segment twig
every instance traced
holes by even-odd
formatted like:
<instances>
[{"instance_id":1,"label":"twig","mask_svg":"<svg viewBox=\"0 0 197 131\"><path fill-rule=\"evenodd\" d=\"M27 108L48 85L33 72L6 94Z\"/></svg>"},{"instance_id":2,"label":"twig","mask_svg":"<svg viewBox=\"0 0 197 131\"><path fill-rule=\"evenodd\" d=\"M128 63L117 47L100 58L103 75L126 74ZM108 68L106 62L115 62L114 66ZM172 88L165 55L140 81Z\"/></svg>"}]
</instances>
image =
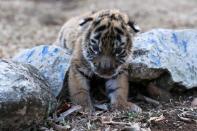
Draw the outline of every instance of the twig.
<instances>
[{"instance_id":1,"label":"twig","mask_svg":"<svg viewBox=\"0 0 197 131\"><path fill-rule=\"evenodd\" d=\"M141 100L143 100L147 102L155 105L159 105L160 104L159 101L157 101L149 97L141 95L142 94L138 94L137 98Z\"/></svg>"},{"instance_id":2,"label":"twig","mask_svg":"<svg viewBox=\"0 0 197 131\"><path fill-rule=\"evenodd\" d=\"M40 127L39 130L42 131L53 131L55 130L44 127Z\"/></svg>"},{"instance_id":3,"label":"twig","mask_svg":"<svg viewBox=\"0 0 197 131\"><path fill-rule=\"evenodd\" d=\"M180 118L179 119L185 122L192 123L193 122L197 123L197 120L190 118L185 117L183 116L187 116L186 112L183 112L183 113L176 115ZM190 115L190 117L191 117L191 116Z\"/></svg>"},{"instance_id":4,"label":"twig","mask_svg":"<svg viewBox=\"0 0 197 131\"><path fill-rule=\"evenodd\" d=\"M115 125L124 125L131 126L133 124L129 123L121 122L109 121L105 121L103 122L102 123L102 124L106 124Z\"/></svg>"},{"instance_id":5,"label":"twig","mask_svg":"<svg viewBox=\"0 0 197 131\"><path fill-rule=\"evenodd\" d=\"M76 106L72 106L71 108L64 112L59 115L61 116L56 119L56 122L60 122L61 121L67 116L72 113L76 111L79 111L82 107L78 105Z\"/></svg>"},{"instance_id":6,"label":"twig","mask_svg":"<svg viewBox=\"0 0 197 131\"><path fill-rule=\"evenodd\" d=\"M185 122L191 123L193 121L189 118L186 118L179 115L178 114L179 119Z\"/></svg>"}]
</instances>

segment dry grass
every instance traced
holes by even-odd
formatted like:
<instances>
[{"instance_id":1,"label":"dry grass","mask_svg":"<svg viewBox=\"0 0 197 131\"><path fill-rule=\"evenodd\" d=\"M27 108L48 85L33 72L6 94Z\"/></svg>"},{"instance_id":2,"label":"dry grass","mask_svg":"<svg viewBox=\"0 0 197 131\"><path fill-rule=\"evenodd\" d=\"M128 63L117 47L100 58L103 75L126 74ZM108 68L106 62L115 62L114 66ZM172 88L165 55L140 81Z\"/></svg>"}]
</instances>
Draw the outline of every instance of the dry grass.
<instances>
[{"instance_id":1,"label":"dry grass","mask_svg":"<svg viewBox=\"0 0 197 131\"><path fill-rule=\"evenodd\" d=\"M142 107L144 113L138 114L132 112L124 111L110 110L112 111L96 110L92 115L77 110L80 108L75 108L76 106L71 107L70 109L66 109L63 114L68 114L65 115L65 119L60 121L55 117L49 120L47 125L45 125L45 129L58 130L81 130L120 130L128 130L140 128L144 131L150 131L148 130L157 131L187 131L185 130L191 131L195 131L197 128L197 107L191 107L191 101L193 97L197 97L197 91L188 91L190 92L185 92L175 96L165 102L161 101L159 105L156 105L152 103L148 103L145 101L140 101L136 99L134 100L138 105ZM68 108L68 106L66 103L66 108ZM62 118L62 116L59 117Z\"/></svg>"}]
</instances>

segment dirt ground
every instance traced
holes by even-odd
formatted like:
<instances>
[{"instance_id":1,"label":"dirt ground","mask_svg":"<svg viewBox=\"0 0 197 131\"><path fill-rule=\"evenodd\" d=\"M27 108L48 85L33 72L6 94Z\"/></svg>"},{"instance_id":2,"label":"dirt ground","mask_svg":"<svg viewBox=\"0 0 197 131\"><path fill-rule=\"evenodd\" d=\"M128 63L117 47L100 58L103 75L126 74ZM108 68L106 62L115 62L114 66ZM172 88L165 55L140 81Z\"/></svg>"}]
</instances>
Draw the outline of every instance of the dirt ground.
<instances>
[{"instance_id":1,"label":"dirt ground","mask_svg":"<svg viewBox=\"0 0 197 131\"><path fill-rule=\"evenodd\" d=\"M154 28L169 28L174 29L193 28L197 28L197 0L0 0L0 58L10 58L21 50L38 45L43 44L51 43L55 41L58 32L63 23L71 17L76 16L86 11L110 8L117 8L127 12L138 24L141 28L142 32L150 30ZM87 114L79 113L73 113L72 115L65 119L65 122L60 124L67 127L68 130L74 129L77 130L110 130L114 129L121 130L132 130L125 128L131 125L129 122L135 122L140 123L141 127L145 128L149 128L154 131L162 130L163 131L197 131L197 113L197 108L192 108L191 105L192 98L197 97L196 92L185 93L175 96L170 100L155 106L149 103L141 101L136 102L143 108L144 112L140 115L133 114L128 112L120 112L116 111L106 112L102 111L102 112L93 117L89 117ZM125 123L107 123L103 122L103 119L108 119L108 117L113 119L110 121L121 122ZM156 118L152 120L149 119L153 117L163 117L161 118ZM189 116L195 116L195 118L189 118ZM193 115L188 115L188 113L193 113Z\"/></svg>"},{"instance_id":2,"label":"dirt ground","mask_svg":"<svg viewBox=\"0 0 197 131\"><path fill-rule=\"evenodd\" d=\"M53 117L53 120L46 121L44 128L42 124L39 129L46 130L44 129L51 130L65 130L82 131L86 130L93 131L91 130L104 131L197 131L197 108L191 106L191 102L193 98L197 97L197 90L192 90L190 91L186 91L177 93L173 92L171 99L164 101L160 101L156 99L150 99L154 101L154 102L144 100L140 99L137 95L130 96L129 98L143 109L143 111L140 115L132 112L126 111L111 110L105 111L105 110L106 100L97 101L97 103L103 102L104 104L100 104L99 108L96 108L96 111L91 115L81 111L78 112L74 111L76 107L74 105L66 103L58 109L64 109L63 115L73 111L73 113L66 115L65 120L58 122L54 122L57 117Z\"/></svg>"}]
</instances>

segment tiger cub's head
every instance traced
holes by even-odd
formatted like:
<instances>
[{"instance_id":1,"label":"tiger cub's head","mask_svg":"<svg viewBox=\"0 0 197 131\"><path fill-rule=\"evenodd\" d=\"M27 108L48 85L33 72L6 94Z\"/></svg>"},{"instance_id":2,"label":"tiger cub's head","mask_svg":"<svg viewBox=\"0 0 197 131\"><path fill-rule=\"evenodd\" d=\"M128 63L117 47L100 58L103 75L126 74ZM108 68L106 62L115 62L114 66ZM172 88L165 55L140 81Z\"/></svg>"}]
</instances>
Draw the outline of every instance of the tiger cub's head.
<instances>
[{"instance_id":1,"label":"tiger cub's head","mask_svg":"<svg viewBox=\"0 0 197 131\"><path fill-rule=\"evenodd\" d=\"M93 15L84 19L80 22L80 27L85 28L84 31L85 33L82 44L82 49L84 57L89 63L91 66L92 71L99 76L103 78L110 78L117 75L120 70L121 70L121 66L126 62L131 52L132 44L132 39L135 33L139 31L139 28L135 25L133 21L131 21L127 15L123 13L118 10L103 10L93 14Z\"/></svg>"}]
</instances>

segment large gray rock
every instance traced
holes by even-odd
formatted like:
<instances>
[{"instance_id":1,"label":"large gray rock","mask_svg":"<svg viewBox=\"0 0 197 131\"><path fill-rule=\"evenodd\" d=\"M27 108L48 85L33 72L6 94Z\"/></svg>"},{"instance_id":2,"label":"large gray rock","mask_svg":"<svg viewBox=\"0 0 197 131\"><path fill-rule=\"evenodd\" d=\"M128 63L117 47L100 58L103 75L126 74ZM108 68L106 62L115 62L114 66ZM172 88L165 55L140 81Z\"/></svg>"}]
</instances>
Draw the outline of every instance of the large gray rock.
<instances>
[{"instance_id":1,"label":"large gray rock","mask_svg":"<svg viewBox=\"0 0 197 131\"><path fill-rule=\"evenodd\" d=\"M134 44L134 52L133 56L130 60L131 65L131 80L135 80L154 79L160 76L164 72L168 72L170 75L173 82L174 83L181 85L189 89L194 88L192 87L197 87L197 30L194 29L176 30L160 29L157 29L141 34L135 39Z\"/></svg>"},{"instance_id":2,"label":"large gray rock","mask_svg":"<svg viewBox=\"0 0 197 131\"><path fill-rule=\"evenodd\" d=\"M47 45L41 45L30 49L27 49L23 51L13 58L14 61L16 61L24 63L33 65L35 67L43 74L50 85L52 92L57 97L62 89L65 76L67 71L69 67L69 63L70 61L71 55L63 49L59 47L55 46Z\"/></svg>"},{"instance_id":3,"label":"large gray rock","mask_svg":"<svg viewBox=\"0 0 197 131\"><path fill-rule=\"evenodd\" d=\"M130 68L129 72L131 81L136 81L151 80L158 79L163 73L168 72L171 77L167 78L161 79L162 85L168 78L171 84L179 84L186 87L188 89L190 89L197 86L197 30L174 30L160 29L156 29L151 31L143 33L136 37L134 41L134 51L133 55L129 61L130 63ZM64 77L67 71L68 71L71 55L61 48L54 46L43 45L26 50L15 57L13 59L17 61L31 64L35 66L46 77L52 88L54 95L58 95L62 89Z\"/></svg>"},{"instance_id":4,"label":"large gray rock","mask_svg":"<svg viewBox=\"0 0 197 131\"><path fill-rule=\"evenodd\" d=\"M11 130L19 130L24 128L32 124L33 123L39 123L46 117L48 112L49 112L54 108L56 104L56 100L55 98L51 93L51 91L49 85L45 79L40 73L37 69L30 65L18 63L19 62L13 62L5 60L0 60L0 130L4 130L8 128Z\"/></svg>"}]
</instances>

